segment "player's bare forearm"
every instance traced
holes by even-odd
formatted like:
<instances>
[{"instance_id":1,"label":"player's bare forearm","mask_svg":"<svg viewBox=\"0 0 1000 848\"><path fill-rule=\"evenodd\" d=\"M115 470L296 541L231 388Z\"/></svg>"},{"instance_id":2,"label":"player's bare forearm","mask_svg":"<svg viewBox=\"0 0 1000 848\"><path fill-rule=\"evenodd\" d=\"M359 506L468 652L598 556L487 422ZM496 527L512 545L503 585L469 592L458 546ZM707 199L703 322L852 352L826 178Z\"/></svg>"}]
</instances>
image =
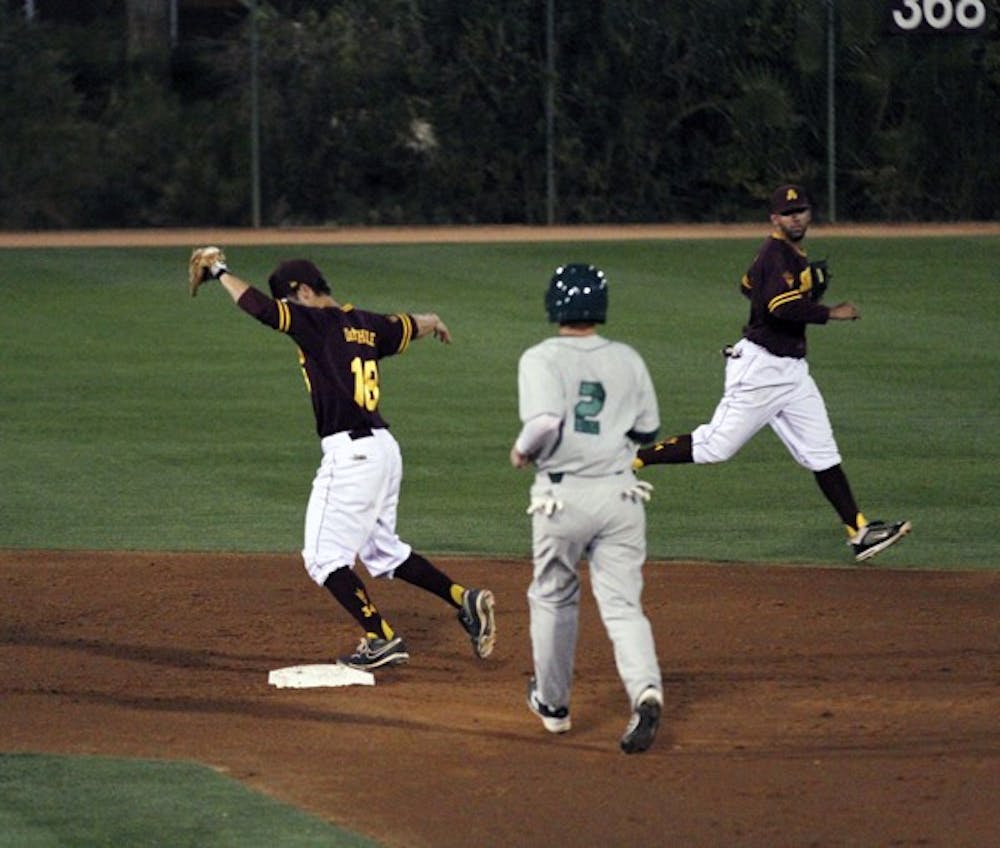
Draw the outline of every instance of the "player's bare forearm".
<instances>
[{"instance_id":1,"label":"player's bare forearm","mask_svg":"<svg viewBox=\"0 0 1000 848\"><path fill-rule=\"evenodd\" d=\"M437 314L433 313L414 313L410 315L414 320L416 327L415 337L420 338L433 333L433 335L443 343L451 343L451 332Z\"/></svg>"},{"instance_id":2,"label":"player's bare forearm","mask_svg":"<svg viewBox=\"0 0 1000 848\"><path fill-rule=\"evenodd\" d=\"M229 294L234 302L237 302L240 298L251 286L227 270L219 276L219 281Z\"/></svg>"},{"instance_id":3,"label":"player's bare forearm","mask_svg":"<svg viewBox=\"0 0 1000 848\"><path fill-rule=\"evenodd\" d=\"M860 313L856 306L850 302L843 302L829 308L829 320L855 320L860 318Z\"/></svg>"}]
</instances>

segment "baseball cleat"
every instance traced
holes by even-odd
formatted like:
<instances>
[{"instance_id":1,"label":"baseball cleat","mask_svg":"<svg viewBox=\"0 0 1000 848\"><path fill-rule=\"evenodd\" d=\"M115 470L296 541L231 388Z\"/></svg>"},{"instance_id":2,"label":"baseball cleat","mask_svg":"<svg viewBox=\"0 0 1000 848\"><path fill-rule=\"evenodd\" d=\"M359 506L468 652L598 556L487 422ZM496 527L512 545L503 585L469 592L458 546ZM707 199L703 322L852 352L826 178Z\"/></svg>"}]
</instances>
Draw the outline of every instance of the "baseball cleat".
<instances>
[{"instance_id":1,"label":"baseball cleat","mask_svg":"<svg viewBox=\"0 0 1000 848\"><path fill-rule=\"evenodd\" d=\"M620 742L620 746L623 752L627 754L643 752L651 746L654 740L659 726L662 709L662 695L657 689L649 688L641 695Z\"/></svg>"},{"instance_id":2,"label":"baseball cleat","mask_svg":"<svg viewBox=\"0 0 1000 848\"><path fill-rule=\"evenodd\" d=\"M491 654L494 648L496 635L494 611L494 598L491 591L483 589L467 589L463 594L461 607L458 613L458 618L462 626L470 637L474 651L479 658L486 658Z\"/></svg>"},{"instance_id":3,"label":"baseball cleat","mask_svg":"<svg viewBox=\"0 0 1000 848\"><path fill-rule=\"evenodd\" d=\"M887 523L883 521L874 521L861 528L848 542L854 552L856 561L860 562L872 557L894 544L911 531L912 525L910 521L903 521L892 523Z\"/></svg>"},{"instance_id":4,"label":"baseball cleat","mask_svg":"<svg viewBox=\"0 0 1000 848\"><path fill-rule=\"evenodd\" d=\"M410 659L404 642L401 637L397 636L390 640L379 638L363 637L353 654L338 659L339 663L348 667L361 670L371 670L385 666L396 666L404 664Z\"/></svg>"},{"instance_id":5,"label":"baseball cleat","mask_svg":"<svg viewBox=\"0 0 1000 848\"><path fill-rule=\"evenodd\" d=\"M547 705L538 698L535 679L533 678L529 681L527 699L527 703L530 710L541 719L543 725L549 732L558 734L568 732L571 728L571 723L568 707L553 708Z\"/></svg>"}]
</instances>

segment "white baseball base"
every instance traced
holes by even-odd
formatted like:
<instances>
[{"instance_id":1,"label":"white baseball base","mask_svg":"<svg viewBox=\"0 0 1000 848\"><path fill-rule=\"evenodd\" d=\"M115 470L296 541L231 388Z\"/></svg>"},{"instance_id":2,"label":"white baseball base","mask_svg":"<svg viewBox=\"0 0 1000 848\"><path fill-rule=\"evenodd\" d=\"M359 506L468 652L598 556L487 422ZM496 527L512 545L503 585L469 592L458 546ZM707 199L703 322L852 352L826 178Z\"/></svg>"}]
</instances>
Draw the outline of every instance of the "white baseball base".
<instances>
[{"instance_id":1,"label":"white baseball base","mask_svg":"<svg viewBox=\"0 0 1000 848\"><path fill-rule=\"evenodd\" d=\"M268 683L278 688L302 688L337 687L355 685L375 685L374 675L369 672L350 668L341 664L316 664L295 666L272 670L268 676Z\"/></svg>"}]
</instances>

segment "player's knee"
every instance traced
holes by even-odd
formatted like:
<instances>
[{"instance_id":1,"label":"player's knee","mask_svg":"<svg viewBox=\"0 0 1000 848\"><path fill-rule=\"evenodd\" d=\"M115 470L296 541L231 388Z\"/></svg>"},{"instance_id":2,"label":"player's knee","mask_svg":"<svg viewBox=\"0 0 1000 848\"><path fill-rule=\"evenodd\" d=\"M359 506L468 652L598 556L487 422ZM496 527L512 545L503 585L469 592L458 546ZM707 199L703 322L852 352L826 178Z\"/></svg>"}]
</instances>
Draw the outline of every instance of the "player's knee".
<instances>
[{"instance_id":1,"label":"player's knee","mask_svg":"<svg viewBox=\"0 0 1000 848\"><path fill-rule=\"evenodd\" d=\"M814 473L819 473L830 469L840 464L842 460L838 452L833 452L823 451L795 457L798 463L806 469Z\"/></svg>"},{"instance_id":2,"label":"player's knee","mask_svg":"<svg viewBox=\"0 0 1000 848\"><path fill-rule=\"evenodd\" d=\"M695 464L713 464L727 461L737 454L741 445L724 439L712 439L701 443L697 443L692 446L692 459Z\"/></svg>"},{"instance_id":3,"label":"player's knee","mask_svg":"<svg viewBox=\"0 0 1000 848\"><path fill-rule=\"evenodd\" d=\"M327 580L332 573L341 568L349 568L350 566L325 562L320 562L303 554L304 566L310 578L319 586L324 586Z\"/></svg>"}]
</instances>

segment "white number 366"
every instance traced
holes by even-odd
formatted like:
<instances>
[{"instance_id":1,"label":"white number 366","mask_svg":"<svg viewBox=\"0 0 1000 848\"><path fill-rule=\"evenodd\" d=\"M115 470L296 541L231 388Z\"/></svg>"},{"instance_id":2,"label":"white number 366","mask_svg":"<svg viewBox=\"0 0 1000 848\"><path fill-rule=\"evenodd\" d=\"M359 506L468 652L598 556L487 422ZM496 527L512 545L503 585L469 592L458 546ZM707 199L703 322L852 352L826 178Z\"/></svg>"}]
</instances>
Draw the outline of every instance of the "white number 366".
<instances>
[{"instance_id":1,"label":"white number 366","mask_svg":"<svg viewBox=\"0 0 1000 848\"><path fill-rule=\"evenodd\" d=\"M983 0L907 0L899 0L900 8L893 9L892 16L895 24L902 30L914 30L924 23L935 29L946 29L954 22L965 29L976 29L982 26L985 21L987 11Z\"/></svg>"}]
</instances>

